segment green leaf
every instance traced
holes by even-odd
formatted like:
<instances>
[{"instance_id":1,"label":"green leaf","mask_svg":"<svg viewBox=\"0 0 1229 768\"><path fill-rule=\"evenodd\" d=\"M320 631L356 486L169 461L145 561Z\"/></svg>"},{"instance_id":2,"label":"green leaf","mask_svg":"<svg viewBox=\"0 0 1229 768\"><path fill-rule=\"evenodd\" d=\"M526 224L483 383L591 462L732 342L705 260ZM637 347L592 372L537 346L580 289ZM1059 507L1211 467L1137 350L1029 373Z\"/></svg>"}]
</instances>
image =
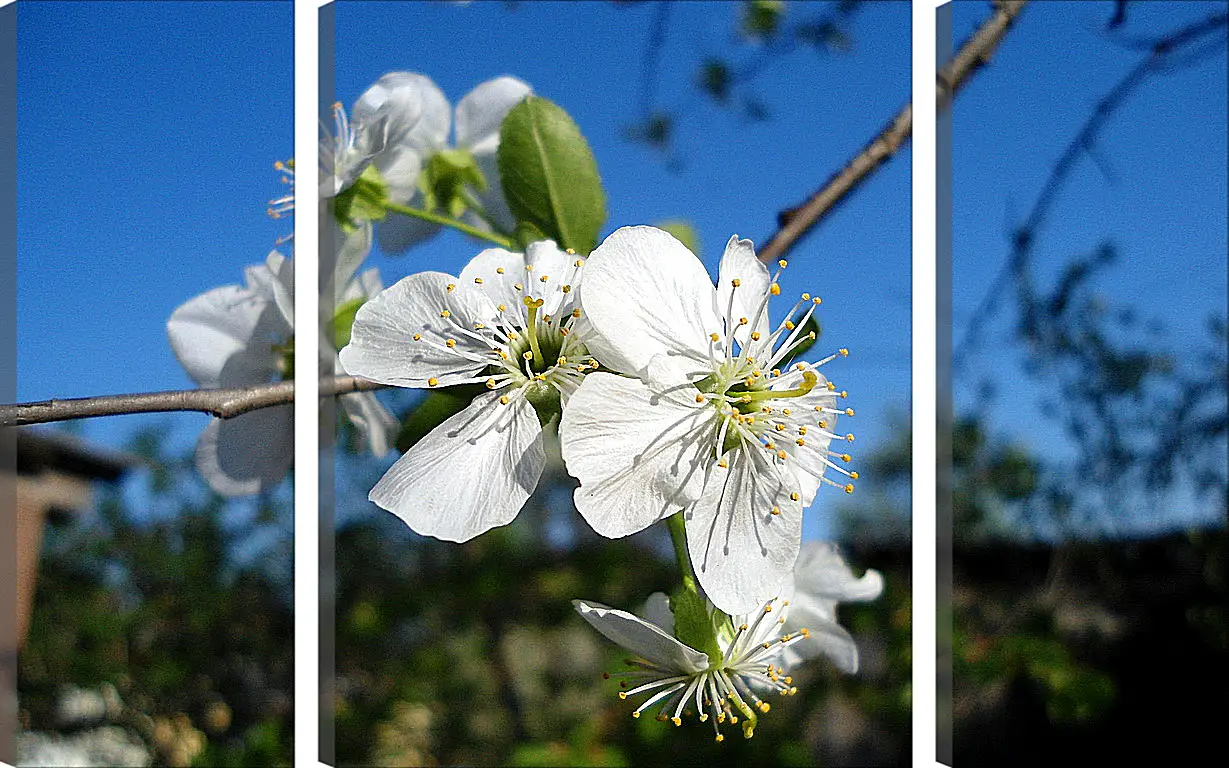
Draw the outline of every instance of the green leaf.
<instances>
[{"instance_id":1,"label":"green leaf","mask_svg":"<svg viewBox=\"0 0 1229 768\"><path fill-rule=\"evenodd\" d=\"M355 316L358 310L365 302L367 298L357 298L338 307L332 320L332 333L335 349L340 350L349 343Z\"/></svg>"},{"instance_id":2,"label":"green leaf","mask_svg":"<svg viewBox=\"0 0 1229 768\"><path fill-rule=\"evenodd\" d=\"M592 152L577 126L565 111L547 99L531 96L510 111L502 124L497 159L501 182L508 205L519 225L528 224L555 241L562 249L571 248L581 254L588 254L596 245L599 231L606 218L605 196Z\"/></svg>"},{"instance_id":3,"label":"green leaf","mask_svg":"<svg viewBox=\"0 0 1229 768\"><path fill-rule=\"evenodd\" d=\"M694 254L700 255L700 245L698 235L693 226L688 221L680 219L672 219L659 222L653 226L667 232L675 237Z\"/></svg>"},{"instance_id":4,"label":"green leaf","mask_svg":"<svg viewBox=\"0 0 1229 768\"><path fill-rule=\"evenodd\" d=\"M386 182L373 165L369 165L352 185L334 197L334 215L340 227L347 233L354 231L356 222L383 220L387 211L386 206L389 201Z\"/></svg>"},{"instance_id":5,"label":"green leaf","mask_svg":"<svg viewBox=\"0 0 1229 768\"><path fill-rule=\"evenodd\" d=\"M670 595L670 607L674 617L674 633L677 639L695 649L705 652L709 657L711 663L717 665L721 663L723 656L718 643L713 618L706 600L694 591L681 587Z\"/></svg>"},{"instance_id":6,"label":"green leaf","mask_svg":"<svg viewBox=\"0 0 1229 768\"><path fill-rule=\"evenodd\" d=\"M779 29L786 10L786 6L783 0L748 0L743 7L741 26L741 33L750 40L761 40L774 36Z\"/></svg>"}]
</instances>

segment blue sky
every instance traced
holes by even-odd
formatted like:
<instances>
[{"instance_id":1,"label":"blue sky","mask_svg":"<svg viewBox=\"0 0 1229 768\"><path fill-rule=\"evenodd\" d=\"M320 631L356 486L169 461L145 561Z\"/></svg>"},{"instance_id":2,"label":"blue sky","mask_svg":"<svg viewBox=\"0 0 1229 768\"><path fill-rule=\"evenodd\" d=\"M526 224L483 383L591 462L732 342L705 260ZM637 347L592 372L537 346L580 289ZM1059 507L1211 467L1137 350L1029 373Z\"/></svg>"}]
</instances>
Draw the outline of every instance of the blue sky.
<instances>
[{"instance_id":1,"label":"blue sky","mask_svg":"<svg viewBox=\"0 0 1229 768\"><path fill-rule=\"evenodd\" d=\"M1193 351L1209 343L1204 323L1211 312L1225 317L1227 291L1227 155L1229 103L1226 92L1226 53L1223 45L1201 63L1153 78L1135 92L1109 121L1097 145L1112 173L1108 179L1087 156L1079 160L1034 248L1035 277L1041 286L1051 286L1070 257L1091 252L1107 238L1118 246L1120 258L1096 279L1094 286L1111 304L1133 306L1141 320L1158 319L1167 332L1151 341L1160 349L1173 350L1179 365L1190 366ZM954 265L954 339L958 344L971 314L1009 254L1008 233L1025 218L1058 157L1097 103L1143 55L1116 43L1103 29L1114 12L1114 3L1030 3L992 61L958 97L953 111ZM998 385L998 395L990 412L997 432L1054 461L1073 456L1074 448L1063 436L1062 414L1042 405L1054 395L1024 373L1018 348L1010 349L1013 300L1009 295L983 334L980 348L956 383L956 408L974 402L977 384L984 376ZM1226 9L1224 2L1131 3L1118 39L1157 37ZM1223 512L1185 500L1155 521L1163 524L1223 519ZM985 16L985 3L956 2L953 23L957 45Z\"/></svg>"}]
</instances>

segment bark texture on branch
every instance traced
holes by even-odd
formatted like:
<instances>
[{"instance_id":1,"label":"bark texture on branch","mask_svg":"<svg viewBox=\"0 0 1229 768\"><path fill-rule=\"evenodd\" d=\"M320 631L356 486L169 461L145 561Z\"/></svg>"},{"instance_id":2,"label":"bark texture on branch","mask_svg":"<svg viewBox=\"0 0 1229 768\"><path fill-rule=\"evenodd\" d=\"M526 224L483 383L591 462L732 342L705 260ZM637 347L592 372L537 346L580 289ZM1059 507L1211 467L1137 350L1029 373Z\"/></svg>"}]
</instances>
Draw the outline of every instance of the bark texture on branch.
<instances>
[{"instance_id":1,"label":"bark texture on branch","mask_svg":"<svg viewBox=\"0 0 1229 768\"><path fill-rule=\"evenodd\" d=\"M829 213L854 189L897 152L911 135L913 112L911 102L848 163L803 203L778 214L778 229L757 253L763 262L772 262L780 258ZM1005 0L995 3L994 12L960 48L950 61L939 70L936 76L936 92L937 104L940 111L947 107L958 90L979 69L987 63L1025 4L1027 0Z\"/></svg>"},{"instance_id":2,"label":"bark texture on branch","mask_svg":"<svg viewBox=\"0 0 1229 768\"><path fill-rule=\"evenodd\" d=\"M208 413L219 418L228 418L266 407L291 404L294 400L294 381L286 381L271 384L231 389L203 389L129 394L0 405L0 427L9 427L93 417L154 412L195 411ZM323 397L383 388L384 385L351 376L338 376L321 379L319 393Z\"/></svg>"}]
</instances>

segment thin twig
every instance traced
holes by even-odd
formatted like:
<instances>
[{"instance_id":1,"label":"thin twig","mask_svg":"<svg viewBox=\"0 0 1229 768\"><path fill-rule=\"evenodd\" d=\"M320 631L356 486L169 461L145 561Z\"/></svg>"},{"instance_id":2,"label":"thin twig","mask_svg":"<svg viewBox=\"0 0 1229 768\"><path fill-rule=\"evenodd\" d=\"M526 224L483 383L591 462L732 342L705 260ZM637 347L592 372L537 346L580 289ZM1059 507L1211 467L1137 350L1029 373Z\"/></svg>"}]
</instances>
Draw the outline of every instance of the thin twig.
<instances>
[{"instance_id":1,"label":"thin twig","mask_svg":"<svg viewBox=\"0 0 1229 768\"><path fill-rule=\"evenodd\" d=\"M1203 42L1206 36L1223 30L1229 22L1229 14L1221 12L1210 16L1153 42L1151 49L1099 102L1056 162L1023 224L1013 233L1011 252L971 316L962 339L953 349L952 366L960 366L966 353L977 341L982 327L992 314L1002 294L1011 283L1012 277L1024 275L1037 235L1078 159L1085 154L1091 154L1101 130L1109 119L1123 104L1128 96L1141 86L1152 75L1164 71L1172 57L1186 46Z\"/></svg>"},{"instance_id":2,"label":"thin twig","mask_svg":"<svg viewBox=\"0 0 1229 768\"><path fill-rule=\"evenodd\" d=\"M802 204L778 214L778 229L758 252L761 261L770 262L779 259L875 170L894 155L911 135L913 115L911 102L843 168ZM960 48L950 61L939 70L936 77L936 97L939 111L946 109L954 96L976 71L986 64L1025 4L1027 0L1006 0L995 4L995 11Z\"/></svg>"},{"instance_id":3,"label":"thin twig","mask_svg":"<svg viewBox=\"0 0 1229 768\"><path fill-rule=\"evenodd\" d=\"M82 418L140 413L187 411L205 412L219 418L229 418L263 408L291 404L294 400L294 381L285 381L271 384L232 389L203 389L129 394L0 405L0 427L12 427ZM379 389L385 385L350 376L324 377L320 383L319 392L322 397Z\"/></svg>"}]
</instances>

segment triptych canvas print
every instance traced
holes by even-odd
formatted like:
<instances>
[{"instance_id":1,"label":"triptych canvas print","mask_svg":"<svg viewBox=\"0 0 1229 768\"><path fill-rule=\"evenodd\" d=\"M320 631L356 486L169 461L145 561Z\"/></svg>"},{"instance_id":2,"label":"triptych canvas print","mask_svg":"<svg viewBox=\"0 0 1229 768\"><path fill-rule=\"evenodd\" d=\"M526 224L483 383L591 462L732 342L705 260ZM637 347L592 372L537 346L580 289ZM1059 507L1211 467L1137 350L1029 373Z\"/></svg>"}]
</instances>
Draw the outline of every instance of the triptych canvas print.
<instances>
[{"instance_id":1,"label":"triptych canvas print","mask_svg":"<svg viewBox=\"0 0 1229 768\"><path fill-rule=\"evenodd\" d=\"M439 765L1030 765L1052 760L1183 763L1208 753L1229 704L1229 510L1228 6L1223 2L953 2L933 8L936 59L916 55L918 9L906 2L515 2L17 2L0 7L0 312L0 487L5 515L0 556L0 761L18 766ZM315 167L302 152L306 113L318 114ZM936 113L913 108L936 72ZM309 111L295 82L319 83Z\"/></svg>"}]
</instances>

